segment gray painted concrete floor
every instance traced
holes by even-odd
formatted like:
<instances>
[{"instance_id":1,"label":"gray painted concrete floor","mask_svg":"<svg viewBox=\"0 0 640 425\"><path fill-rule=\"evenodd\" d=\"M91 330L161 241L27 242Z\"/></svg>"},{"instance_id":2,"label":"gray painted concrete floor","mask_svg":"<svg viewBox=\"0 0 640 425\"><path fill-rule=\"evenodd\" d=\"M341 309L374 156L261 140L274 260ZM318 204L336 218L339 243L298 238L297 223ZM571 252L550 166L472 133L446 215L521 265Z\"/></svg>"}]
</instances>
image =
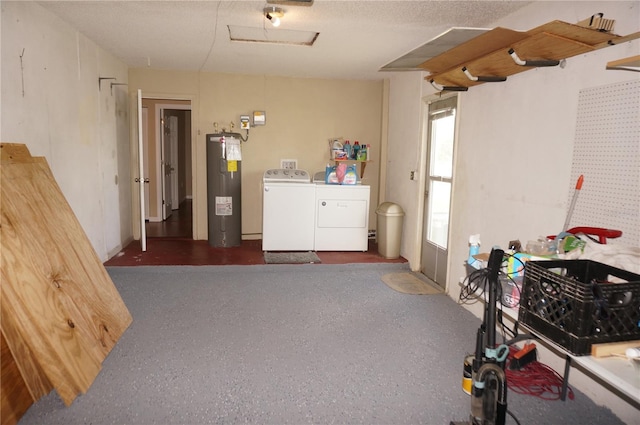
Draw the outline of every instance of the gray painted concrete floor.
<instances>
[{"instance_id":1,"label":"gray painted concrete floor","mask_svg":"<svg viewBox=\"0 0 640 425\"><path fill-rule=\"evenodd\" d=\"M54 391L31 407L19 424L213 424L246 423L271 424L448 424L450 420L467 420L469 413L469 398L461 389L462 365L465 354L473 351L478 319L445 295L408 295L392 290L380 280L384 274L409 270L407 264L351 264L347 265L303 265L120 267L107 269L135 320L102 365L103 369L87 393L78 397L67 409ZM574 401L548 401L509 392L509 408L523 424L622 424L610 410L596 405L578 391Z\"/></svg>"}]
</instances>

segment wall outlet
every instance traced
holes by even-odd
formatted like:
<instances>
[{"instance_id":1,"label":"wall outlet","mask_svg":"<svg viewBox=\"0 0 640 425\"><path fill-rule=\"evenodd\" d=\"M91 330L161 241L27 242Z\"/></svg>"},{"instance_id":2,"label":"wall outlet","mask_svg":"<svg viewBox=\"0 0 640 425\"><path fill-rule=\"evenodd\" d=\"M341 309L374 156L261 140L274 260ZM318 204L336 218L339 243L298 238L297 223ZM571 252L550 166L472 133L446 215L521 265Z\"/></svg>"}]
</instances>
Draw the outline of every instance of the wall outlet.
<instances>
[{"instance_id":1,"label":"wall outlet","mask_svg":"<svg viewBox=\"0 0 640 425\"><path fill-rule=\"evenodd\" d=\"M415 180L415 171L410 171L410 180Z\"/></svg>"},{"instance_id":2,"label":"wall outlet","mask_svg":"<svg viewBox=\"0 0 640 425\"><path fill-rule=\"evenodd\" d=\"M295 159L281 159L280 164L281 162L281 168L284 169L297 169L297 160Z\"/></svg>"}]
</instances>

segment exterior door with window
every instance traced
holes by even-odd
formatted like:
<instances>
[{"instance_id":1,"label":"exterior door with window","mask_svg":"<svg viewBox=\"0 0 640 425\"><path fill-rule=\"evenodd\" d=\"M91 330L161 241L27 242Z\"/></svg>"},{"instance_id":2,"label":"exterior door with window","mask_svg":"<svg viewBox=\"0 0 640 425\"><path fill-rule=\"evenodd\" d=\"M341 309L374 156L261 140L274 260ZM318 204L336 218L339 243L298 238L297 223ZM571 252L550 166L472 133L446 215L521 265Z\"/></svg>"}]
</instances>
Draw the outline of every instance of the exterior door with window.
<instances>
[{"instance_id":1,"label":"exterior door with window","mask_svg":"<svg viewBox=\"0 0 640 425\"><path fill-rule=\"evenodd\" d=\"M421 270L423 274L444 288L447 280L448 240L449 231L453 165L457 96L446 99L430 102L425 120L427 130L425 136L427 140L427 168L424 199L424 209L421 266Z\"/></svg>"}]
</instances>

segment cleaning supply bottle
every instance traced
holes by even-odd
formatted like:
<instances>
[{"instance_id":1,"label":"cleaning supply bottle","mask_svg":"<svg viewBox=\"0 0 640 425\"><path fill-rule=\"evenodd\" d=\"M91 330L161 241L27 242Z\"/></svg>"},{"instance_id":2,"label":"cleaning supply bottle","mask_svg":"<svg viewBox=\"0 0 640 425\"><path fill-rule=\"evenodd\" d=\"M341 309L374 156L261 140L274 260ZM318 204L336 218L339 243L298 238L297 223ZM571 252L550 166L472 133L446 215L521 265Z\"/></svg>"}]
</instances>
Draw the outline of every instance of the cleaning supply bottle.
<instances>
[{"instance_id":1,"label":"cleaning supply bottle","mask_svg":"<svg viewBox=\"0 0 640 425\"><path fill-rule=\"evenodd\" d=\"M470 247L469 250L469 256L467 262L469 265L477 269L481 269L481 261L477 260L473 256L479 254L480 238L480 234L470 235L469 240Z\"/></svg>"},{"instance_id":2,"label":"cleaning supply bottle","mask_svg":"<svg viewBox=\"0 0 640 425\"><path fill-rule=\"evenodd\" d=\"M332 144L332 159L340 158L340 153L344 153L344 148L342 144L339 140L334 140Z\"/></svg>"},{"instance_id":3,"label":"cleaning supply bottle","mask_svg":"<svg viewBox=\"0 0 640 425\"><path fill-rule=\"evenodd\" d=\"M346 140L343 146L344 152L345 150L345 155L347 160L352 158L353 153L351 144L350 144L349 140Z\"/></svg>"},{"instance_id":4,"label":"cleaning supply bottle","mask_svg":"<svg viewBox=\"0 0 640 425\"><path fill-rule=\"evenodd\" d=\"M351 159L355 159L354 160L358 159L360 148L359 142L357 141L354 142L353 151L353 155Z\"/></svg>"},{"instance_id":5,"label":"cleaning supply bottle","mask_svg":"<svg viewBox=\"0 0 640 425\"><path fill-rule=\"evenodd\" d=\"M356 159L360 161L366 161L367 159L367 145L363 144L363 146L362 144L358 153L358 157Z\"/></svg>"}]
</instances>

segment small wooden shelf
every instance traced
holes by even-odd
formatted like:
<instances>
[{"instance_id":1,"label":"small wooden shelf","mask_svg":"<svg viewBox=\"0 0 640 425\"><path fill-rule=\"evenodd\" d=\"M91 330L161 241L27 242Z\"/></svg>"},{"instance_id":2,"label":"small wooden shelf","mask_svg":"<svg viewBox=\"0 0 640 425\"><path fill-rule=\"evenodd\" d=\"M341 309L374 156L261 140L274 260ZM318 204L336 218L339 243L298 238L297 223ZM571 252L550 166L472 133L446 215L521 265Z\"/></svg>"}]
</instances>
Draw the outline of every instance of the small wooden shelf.
<instances>
[{"instance_id":1,"label":"small wooden shelf","mask_svg":"<svg viewBox=\"0 0 640 425\"><path fill-rule=\"evenodd\" d=\"M609 62L607 64L606 69L619 70L625 70L636 71L636 72L640 71L640 55L634 56Z\"/></svg>"},{"instance_id":2,"label":"small wooden shelf","mask_svg":"<svg viewBox=\"0 0 640 425\"><path fill-rule=\"evenodd\" d=\"M525 32L521 32L503 28L496 28L424 62L420 67L432 73L424 79L448 87L471 87L483 83L483 81L472 80L465 75L462 68L468 69L469 73L476 76L497 77L506 77L529 70L531 66L518 65L510 55L509 50L513 49L519 58L526 61L557 61L634 39L640 38L640 31L624 37L561 21L553 21ZM638 60L638 56L630 59Z\"/></svg>"}]
</instances>

